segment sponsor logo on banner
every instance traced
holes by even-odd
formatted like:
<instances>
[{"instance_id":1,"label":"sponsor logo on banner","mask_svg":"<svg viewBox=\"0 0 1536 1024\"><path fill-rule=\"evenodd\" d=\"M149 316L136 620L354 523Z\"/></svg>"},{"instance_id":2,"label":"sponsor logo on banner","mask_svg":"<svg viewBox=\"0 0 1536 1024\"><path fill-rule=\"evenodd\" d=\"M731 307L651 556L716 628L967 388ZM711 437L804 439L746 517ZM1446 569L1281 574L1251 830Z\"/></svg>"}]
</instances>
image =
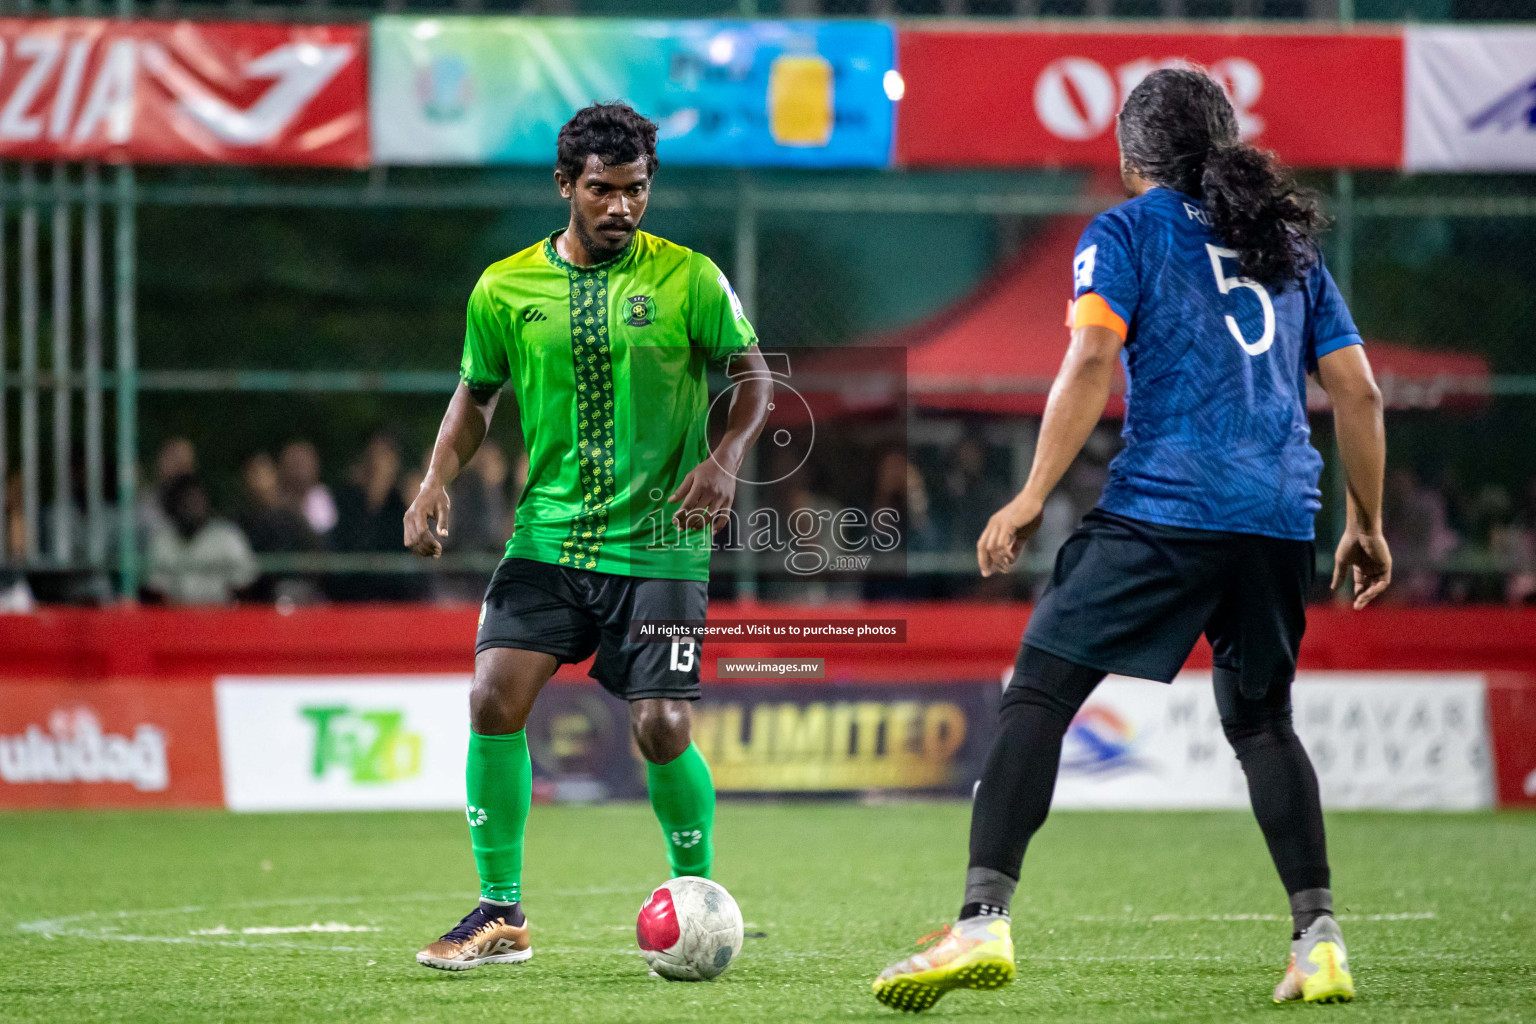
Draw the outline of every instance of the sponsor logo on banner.
<instances>
[{"instance_id":1,"label":"sponsor logo on banner","mask_svg":"<svg viewBox=\"0 0 1536 1024\"><path fill-rule=\"evenodd\" d=\"M1407 108L1404 164L1409 171L1536 170L1536 28L1424 28L1410 27L1406 32Z\"/></svg>"},{"instance_id":2,"label":"sponsor logo on banner","mask_svg":"<svg viewBox=\"0 0 1536 1024\"><path fill-rule=\"evenodd\" d=\"M0 781L12 784L47 782L62 783L77 782L94 783L106 781L131 784L136 790L154 792L166 790L169 782L165 736L158 727L145 723L135 724L132 736L103 732L95 713L89 707L61 708L51 712L47 730L31 724L23 735L0 736Z\"/></svg>"},{"instance_id":3,"label":"sponsor logo on banner","mask_svg":"<svg viewBox=\"0 0 1536 1024\"><path fill-rule=\"evenodd\" d=\"M694 739L709 762L716 787L721 792L842 792L881 789L970 793L995 730L998 693L995 683L836 685L810 682L790 685L711 683L694 712ZM547 687L530 716L528 733L537 791L558 798L645 797L643 764L628 737L627 707L579 685Z\"/></svg>"},{"instance_id":4,"label":"sponsor logo on banner","mask_svg":"<svg viewBox=\"0 0 1536 1024\"><path fill-rule=\"evenodd\" d=\"M1317 771L1324 805L1332 808L1469 809L1489 806L1493 786L1484 710L1484 683L1482 675L1390 673L1302 673L1293 687L1294 725ZM1099 686L1068 729L1055 799L1056 806L1095 808L1237 808L1249 805L1245 779L1221 727L1208 673L1183 673L1170 687L1112 676Z\"/></svg>"},{"instance_id":5,"label":"sponsor logo on banner","mask_svg":"<svg viewBox=\"0 0 1536 1024\"><path fill-rule=\"evenodd\" d=\"M255 163L360 166L367 164L365 53L366 30L359 26L287 26L272 24L161 22L62 18L45 20L0 19L0 154L10 158L99 158L140 162Z\"/></svg>"},{"instance_id":6,"label":"sponsor logo on banner","mask_svg":"<svg viewBox=\"0 0 1536 1024\"><path fill-rule=\"evenodd\" d=\"M1397 34L1347 34L1105 33L903 30L898 39L905 94L897 112L896 161L911 165L1118 165L1113 122L1127 96L1151 71L1192 61L1202 64L1225 88L1237 113L1242 137L1275 150L1292 165L1396 167L1402 154L1402 39Z\"/></svg>"},{"instance_id":7,"label":"sponsor logo on banner","mask_svg":"<svg viewBox=\"0 0 1536 1024\"><path fill-rule=\"evenodd\" d=\"M300 712L314 727L313 755L311 763L311 776L319 780L332 772L339 772L359 784L392 782L417 777L421 772L422 735L407 728L405 712L399 709L358 710L346 705L300 707Z\"/></svg>"},{"instance_id":8,"label":"sponsor logo on banner","mask_svg":"<svg viewBox=\"0 0 1536 1024\"><path fill-rule=\"evenodd\" d=\"M8 684L0 708L0 807L183 805L217 804L220 796L213 712L208 684L113 684Z\"/></svg>"},{"instance_id":9,"label":"sponsor logo on banner","mask_svg":"<svg viewBox=\"0 0 1536 1024\"><path fill-rule=\"evenodd\" d=\"M222 677L214 683L226 803L231 809L245 811L328 809L456 809L465 807L463 772L468 740L468 679L461 675L423 677Z\"/></svg>"},{"instance_id":10,"label":"sponsor logo on banner","mask_svg":"<svg viewBox=\"0 0 1536 1024\"><path fill-rule=\"evenodd\" d=\"M375 160L383 164L549 164L560 126L594 98L622 98L658 123L658 154L666 164L833 166L884 166L889 162L894 82L894 31L881 22L590 19L509 17L432 18L385 16L373 19L369 103Z\"/></svg>"}]
</instances>

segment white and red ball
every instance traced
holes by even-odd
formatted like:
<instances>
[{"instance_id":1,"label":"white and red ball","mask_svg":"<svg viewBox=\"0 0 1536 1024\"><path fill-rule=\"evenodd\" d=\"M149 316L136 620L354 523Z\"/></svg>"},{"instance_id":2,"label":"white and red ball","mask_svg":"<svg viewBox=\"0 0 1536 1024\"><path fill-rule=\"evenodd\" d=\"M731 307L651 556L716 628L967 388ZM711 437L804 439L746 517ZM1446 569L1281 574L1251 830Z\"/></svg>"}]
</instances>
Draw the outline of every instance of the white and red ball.
<instances>
[{"instance_id":1,"label":"white and red ball","mask_svg":"<svg viewBox=\"0 0 1536 1024\"><path fill-rule=\"evenodd\" d=\"M670 880L652 892L640 910L636 930L639 947L652 970L666 980L681 981L711 980L720 975L739 955L743 942L743 920L736 902L726 889L711 880L695 876L684 876Z\"/></svg>"}]
</instances>

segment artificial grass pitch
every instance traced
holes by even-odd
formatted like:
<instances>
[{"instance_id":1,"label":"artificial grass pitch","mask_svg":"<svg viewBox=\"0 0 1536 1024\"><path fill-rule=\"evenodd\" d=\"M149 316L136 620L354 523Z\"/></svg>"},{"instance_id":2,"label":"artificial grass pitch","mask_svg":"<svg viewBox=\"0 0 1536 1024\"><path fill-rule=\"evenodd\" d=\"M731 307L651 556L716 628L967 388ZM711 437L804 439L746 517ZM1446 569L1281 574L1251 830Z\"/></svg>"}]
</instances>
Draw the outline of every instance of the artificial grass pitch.
<instances>
[{"instance_id":1,"label":"artificial grass pitch","mask_svg":"<svg viewBox=\"0 0 1536 1024\"><path fill-rule=\"evenodd\" d=\"M961 892L969 806L958 802L879 805L726 803L719 810L717 878L737 896L751 935L738 962L715 984L673 984L650 978L634 944L634 919L643 897L668 874L657 827L645 805L533 809L523 890L536 954L531 962L449 974L417 966L413 953L471 909L477 891L463 817L455 814L24 813L0 815L0 1021L618 1021L662 1024L905 1019L873 1001L868 983L880 969L953 917ZM1360 999L1343 1007L1273 1007L1269 993L1283 970L1290 932L1284 897L1252 820L1239 813L1063 813L1052 816L1031 850L1013 917L1019 980L997 993L951 993L926 1018L1025 1021L1274 1021L1292 1012L1351 1021L1458 1020L1536 1021L1536 815L1335 814L1328 819L1335 889Z\"/></svg>"}]
</instances>

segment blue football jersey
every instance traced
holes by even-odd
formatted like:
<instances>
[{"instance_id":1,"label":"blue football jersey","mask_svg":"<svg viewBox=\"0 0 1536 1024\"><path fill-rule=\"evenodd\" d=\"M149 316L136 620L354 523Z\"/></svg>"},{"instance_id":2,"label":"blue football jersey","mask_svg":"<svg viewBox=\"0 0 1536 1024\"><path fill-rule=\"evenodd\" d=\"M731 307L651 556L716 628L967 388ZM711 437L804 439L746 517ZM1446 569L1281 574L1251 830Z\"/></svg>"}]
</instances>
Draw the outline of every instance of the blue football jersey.
<instances>
[{"instance_id":1,"label":"blue football jersey","mask_svg":"<svg viewBox=\"0 0 1536 1024\"><path fill-rule=\"evenodd\" d=\"M1313 539L1322 458L1311 444L1306 409L1306 376L1321 356L1362 341L1338 289L1320 260L1302 281L1279 291L1239 276L1237 255L1211 234L1199 202L1175 191L1158 187L1097 217L1084 232L1074 260L1074 299L1095 293L1127 326L1122 356L1127 382L1124 449L1111 464L1099 507L1124 516L1170 525L1307 540Z\"/></svg>"}]
</instances>

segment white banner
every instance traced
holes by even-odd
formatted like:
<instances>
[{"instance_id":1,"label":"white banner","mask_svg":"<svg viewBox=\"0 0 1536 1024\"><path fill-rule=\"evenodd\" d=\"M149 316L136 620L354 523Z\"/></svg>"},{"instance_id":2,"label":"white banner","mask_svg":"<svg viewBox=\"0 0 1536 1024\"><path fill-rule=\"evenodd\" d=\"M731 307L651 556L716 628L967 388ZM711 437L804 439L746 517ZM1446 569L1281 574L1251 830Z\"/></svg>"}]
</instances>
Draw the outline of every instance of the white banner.
<instances>
[{"instance_id":1,"label":"white banner","mask_svg":"<svg viewBox=\"0 0 1536 1024\"><path fill-rule=\"evenodd\" d=\"M1405 168L1414 171L1536 170L1536 28L1424 28L1410 27L1406 30L1405 63L1406 89Z\"/></svg>"},{"instance_id":2,"label":"white banner","mask_svg":"<svg viewBox=\"0 0 1536 1024\"><path fill-rule=\"evenodd\" d=\"M464 807L464 769L468 743L468 677L464 675L413 675L399 680L385 676L261 677L220 677L214 687L226 807L239 811L371 809L452 809Z\"/></svg>"},{"instance_id":3,"label":"white banner","mask_svg":"<svg viewBox=\"0 0 1536 1024\"><path fill-rule=\"evenodd\" d=\"M1480 674L1303 672L1293 686L1294 725L1317 771L1326 808L1467 810L1492 806L1493 782L1487 735L1484 679ZM1168 686L1111 676L1103 682L1079 713L1066 735L1054 806L1074 808L1247 808L1247 782L1222 730L1208 672L1186 672Z\"/></svg>"}]
</instances>

